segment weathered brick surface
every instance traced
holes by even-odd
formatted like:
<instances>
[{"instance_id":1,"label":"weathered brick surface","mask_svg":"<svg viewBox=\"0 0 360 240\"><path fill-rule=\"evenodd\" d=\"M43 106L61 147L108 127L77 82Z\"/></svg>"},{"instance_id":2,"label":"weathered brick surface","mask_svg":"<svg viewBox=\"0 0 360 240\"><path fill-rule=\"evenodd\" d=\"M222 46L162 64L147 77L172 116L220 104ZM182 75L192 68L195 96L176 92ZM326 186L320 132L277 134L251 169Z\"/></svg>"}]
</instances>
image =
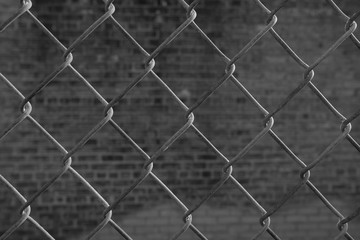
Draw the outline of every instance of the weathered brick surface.
<instances>
[{"instance_id":1,"label":"weathered brick surface","mask_svg":"<svg viewBox=\"0 0 360 240\"><path fill-rule=\"evenodd\" d=\"M32 100L33 116L68 150L103 117L103 107L71 71L66 70ZM108 100L120 93L143 69L143 55L107 21L74 51L74 66ZM185 123L185 114L153 77L147 77L115 107L114 119L150 156ZM156 58L155 71L188 106L222 76L225 65L194 29L188 28ZM25 14L0 35L0 70L25 96L45 77L63 62L62 53ZM228 81L195 111L195 124L228 159L234 156L262 129L262 115L232 83ZM107 124L73 157L73 165L110 203L138 177L144 160ZM154 171L187 206L192 206L219 180L223 163L191 130L174 143L154 164ZM61 165L61 153L30 123L25 121L0 142L0 172L28 198L57 172ZM236 76L267 110L273 110L302 79L303 71L268 33L236 64ZM32 206L32 215L58 239L67 239L89 232L101 219L102 208L83 186L69 174L65 174L58 182L38 198ZM340 123L309 89L305 88L275 118L274 130L305 163L310 163L339 133ZM344 23L326 3L326 1L292 1L278 13L279 20L275 28L304 60L311 63L344 33ZM246 156L235 164L233 174L266 209L270 209L298 180L299 168L269 136L265 136ZM125 199L114 213L116 220L137 239L166 239L181 226L181 213L155 182L147 179ZM232 57L263 27L267 18L252 1L235 0L230 1L208 0L197 6L197 23L228 56ZM194 222L211 239L230 239L249 238L260 228L257 222L258 214L252 210L246 198L231 184L226 184L207 204L194 214ZM116 11L114 15L144 48L151 53L185 18L185 11L176 1L136 1L115 2ZM346 215L356 208L360 199L359 154L348 142L343 142L312 171L311 178L314 184ZM335 52L316 68L314 82L327 98L346 116L350 116L358 107L360 69L358 68L359 50L347 39ZM273 217L272 223L276 231L286 239L328 239L336 234L336 220L312 193L304 188ZM85 0L52 1L34 0L32 12L67 46L104 12L102 1ZM0 130L6 127L18 114L20 100L0 82ZM19 202L1 185L0 190L1 232L7 229L18 217ZM0 0L0 23L17 10L17 1ZM14 239L38 239L39 235L29 223L14 234ZM360 7L359 1L344 1L339 4L349 15ZM359 221L354 221L350 228L353 235L360 238ZM352 135L359 140L359 120L354 120ZM280 1L263 1L272 9ZM101 234L115 236L112 230L105 229ZM181 239L196 239L190 232Z\"/></svg>"}]
</instances>

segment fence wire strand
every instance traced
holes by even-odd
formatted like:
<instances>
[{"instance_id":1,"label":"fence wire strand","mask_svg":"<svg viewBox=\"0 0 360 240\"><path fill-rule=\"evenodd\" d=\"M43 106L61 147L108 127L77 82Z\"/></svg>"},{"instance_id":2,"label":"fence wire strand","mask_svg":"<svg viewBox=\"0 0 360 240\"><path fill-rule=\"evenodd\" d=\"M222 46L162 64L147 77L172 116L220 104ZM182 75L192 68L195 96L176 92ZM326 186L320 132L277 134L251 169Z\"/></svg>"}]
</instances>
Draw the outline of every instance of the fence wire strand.
<instances>
[{"instance_id":1,"label":"fence wire strand","mask_svg":"<svg viewBox=\"0 0 360 240\"><path fill-rule=\"evenodd\" d=\"M72 42L69 47L65 47L60 41L31 11L32 4L31 0L23 0L18 10L0 26L1 33L25 14L29 15L32 20L38 27L63 53L63 58L60 64L39 83L25 96L0 72L0 79L18 96L20 104L20 114L14 118L11 124L0 132L0 140L6 141L3 139L23 122L28 121L44 135L58 150L63 155L60 160L64 166L33 194L26 200L13 185L0 174L0 180L21 203L19 219L5 232L0 236L0 240L8 239L25 221L29 221L49 239L55 239L31 216L31 206L37 198L41 195L67 172L71 174L83 184L96 199L100 202L104 209L97 226L88 233L85 239L91 239L107 225L113 227L124 239L132 240L131 236L118 225L112 218L112 212L125 198L147 178L153 179L169 196L183 212L183 226L171 236L172 240L178 239L185 232L190 230L200 239L209 239L194 225L192 214L197 210L229 181L238 189L259 212L260 229L251 239L258 239L266 232L274 239L281 239L271 227L271 216L275 213L304 186L308 187L338 219L337 227L340 232L333 239L354 239L348 232L349 226L354 219L360 215L360 207L354 210L352 214L346 217L342 215L318 189L311 181L311 175L310 171L323 161L325 156L341 142L346 139L360 153L360 144L350 135L351 129L351 124L360 114L360 109L347 118L342 115L314 84L316 67L329 56L348 38L360 49L360 42L354 34L357 27L355 20L360 15L359 11L348 17L333 0L326 0L332 9L339 14L345 23L344 32L332 45L311 64L305 62L274 29L278 20L276 15L282 8L286 8L288 0L284 0L271 11L259 0L254 0L258 7L267 14L264 27L259 31L231 58L225 55L220 49L195 22L197 15L196 8L202 1L194 0L189 4L183 0L177 1L185 10L184 14L186 18L175 30L150 53L146 51L113 15L116 11L113 0L104 0L104 13L99 17ZM66 149L31 115L32 109L31 100L51 83L65 69L71 70L90 92L94 96L100 101L104 108L104 117L94 126L70 149ZM108 102L72 64L75 60L72 52L102 24L109 19L113 26L125 36L142 54L144 58L144 69L117 96L113 96L112 100ZM184 112L184 124L159 148L150 156L112 119L114 112L113 107L132 91L134 87L150 75L154 77L159 85L171 96ZM154 70L156 63L156 57L187 28L193 28L226 64L223 74L218 81L199 97L193 105L187 106L173 91ZM121 135L144 160L141 173L111 204L72 166L72 157L98 132L107 124L111 125L117 133ZM231 81L261 113L264 117L263 121L264 125L262 130L254 137L231 160L222 154L206 136L194 125L195 117L194 111L198 108L227 82ZM153 172L154 162L178 139L190 129L194 130L198 138L217 156L224 161L221 177L204 197L191 206L186 206L162 180ZM255 44L265 36L270 34L304 72L302 81L272 110L266 110L235 76L236 62L250 51ZM304 87L308 87L339 120L340 132L316 158L307 165L299 158L273 130L276 116ZM281 148L299 167L299 182L291 189L270 209L265 209L232 174L235 163L245 156L265 135L269 135Z\"/></svg>"}]
</instances>

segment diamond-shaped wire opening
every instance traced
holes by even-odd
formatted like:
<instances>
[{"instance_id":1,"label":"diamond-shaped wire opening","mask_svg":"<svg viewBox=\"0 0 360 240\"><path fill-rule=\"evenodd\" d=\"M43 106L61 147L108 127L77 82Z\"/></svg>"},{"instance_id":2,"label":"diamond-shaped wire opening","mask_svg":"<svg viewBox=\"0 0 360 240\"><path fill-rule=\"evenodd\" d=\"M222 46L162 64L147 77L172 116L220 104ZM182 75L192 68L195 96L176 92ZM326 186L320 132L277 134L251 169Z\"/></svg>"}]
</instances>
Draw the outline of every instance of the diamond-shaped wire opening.
<instances>
[{"instance_id":1,"label":"diamond-shaped wire opening","mask_svg":"<svg viewBox=\"0 0 360 240\"><path fill-rule=\"evenodd\" d=\"M182 218L184 212L180 206L172 199L169 196L155 180L150 176L148 176L141 185L136 188L129 194L127 198L133 199L134 204L125 200L121 203L123 210L115 208L113 220L120 226L134 239L144 239L148 240L163 239L168 239L179 231L184 225ZM137 197L139 191L148 191L147 197ZM154 206L152 202L156 199L156 203L161 203ZM192 231L188 229L187 231Z\"/></svg>"},{"instance_id":2,"label":"diamond-shaped wire opening","mask_svg":"<svg viewBox=\"0 0 360 240\"><path fill-rule=\"evenodd\" d=\"M283 197L284 194L300 181L299 173L300 169L298 165L273 141L269 135L265 135L244 157L236 162L233 166L233 175L239 183L243 185L248 191L263 207L267 209L272 206ZM263 149L261 154L258 149Z\"/></svg>"},{"instance_id":3,"label":"diamond-shaped wire opening","mask_svg":"<svg viewBox=\"0 0 360 240\"><path fill-rule=\"evenodd\" d=\"M97 29L83 42L78 47L79 51L74 53L74 59L72 64L87 80L97 91L109 101L115 96L120 93L140 74L144 71L144 63L145 56L141 54L140 50L125 37L114 25L110 20L107 20ZM87 51L87 49L92 49L91 51ZM88 61L88 59L92 59L92 61Z\"/></svg>"},{"instance_id":4,"label":"diamond-shaped wire opening","mask_svg":"<svg viewBox=\"0 0 360 240\"><path fill-rule=\"evenodd\" d=\"M256 235L262 228L259 223L259 219L261 215L259 210L254 207L247 199L243 193L234 184L230 178L219 190L216 194L193 213L193 221L202 233L209 239L218 239L225 235L230 239L235 239L240 237L246 239L250 239ZM263 237L269 236L265 231L262 235Z\"/></svg>"},{"instance_id":5,"label":"diamond-shaped wire opening","mask_svg":"<svg viewBox=\"0 0 360 240\"><path fill-rule=\"evenodd\" d=\"M219 158L203 143L199 139L195 134L193 129L189 129L186 133L175 142L154 164L154 168L153 170L176 195L188 206L193 204L208 193L208 190L221 178L221 168L225 165L225 161Z\"/></svg>"},{"instance_id":6,"label":"diamond-shaped wire opening","mask_svg":"<svg viewBox=\"0 0 360 240\"><path fill-rule=\"evenodd\" d=\"M253 36L257 34L260 29L265 26L260 26L265 22L261 19L267 16L257 6L254 1L239 0L241 1L226 1L228 2L213 1L209 4L201 1L195 9L198 13L195 22L219 48L221 50L231 59ZM248 56L243 56L243 62L248 62ZM253 28L248 28L249 25L254 26ZM201 45L207 45L203 41Z\"/></svg>"},{"instance_id":7,"label":"diamond-shaped wire opening","mask_svg":"<svg viewBox=\"0 0 360 240\"><path fill-rule=\"evenodd\" d=\"M236 71L235 75L240 83L253 95L266 110L270 112L276 108L280 103L303 79L304 69L299 66L284 50L268 32L244 55L244 59L240 58L236 65ZM260 26L258 31L264 28L264 26ZM276 114L275 116L275 126L276 124ZM283 71L285 67L287 71Z\"/></svg>"},{"instance_id":8,"label":"diamond-shaped wire opening","mask_svg":"<svg viewBox=\"0 0 360 240\"><path fill-rule=\"evenodd\" d=\"M0 61L1 65L0 71L22 92L28 91L34 87L34 83L37 83L59 65L62 61L61 52L54 45L49 38L45 35L43 31L36 26L30 16L26 12L21 18L16 21L20 25L9 33L7 28L0 36L0 40L2 44L1 59ZM19 41L11 37L21 33L22 37L27 39L27 41ZM16 62L11 63L6 59L12 59L16 58ZM16 48L12 46L16 45Z\"/></svg>"},{"instance_id":9,"label":"diamond-shaped wire opening","mask_svg":"<svg viewBox=\"0 0 360 240\"><path fill-rule=\"evenodd\" d=\"M357 111L358 108L356 98L358 94L360 87L356 77L357 71L348 63L360 60L359 59L358 54L360 53L357 47L352 43L350 39L346 39L336 50L315 69L315 76L313 80L314 85L317 87L330 102L337 109L347 118ZM329 71L330 66L336 66L336 70Z\"/></svg>"},{"instance_id":10,"label":"diamond-shaped wire opening","mask_svg":"<svg viewBox=\"0 0 360 240\"><path fill-rule=\"evenodd\" d=\"M217 91L195 111L196 115L195 126L226 156L230 159L234 157L257 135L265 128L263 125L262 120L264 117L254 104L248 100L246 96L232 83L230 83L223 86Z\"/></svg>"},{"instance_id":11,"label":"diamond-shaped wire opening","mask_svg":"<svg viewBox=\"0 0 360 240\"><path fill-rule=\"evenodd\" d=\"M355 166L359 165L360 154L348 141L344 140L326 157L325 162L317 166L311 171L312 177L312 181L321 192L332 202L341 200L348 201L346 204L347 208L342 209L341 206L337 207L342 214L347 216L358 207L359 196L357 195L359 189L358 185L359 179L358 169ZM327 171L326 175L320 174Z\"/></svg>"},{"instance_id":12,"label":"diamond-shaped wire opening","mask_svg":"<svg viewBox=\"0 0 360 240\"><path fill-rule=\"evenodd\" d=\"M63 1L54 3L40 0L41 2L35 4L31 10L42 23L67 47L74 42L76 38L80 36L88 27L98 19L105 13L105 5L103 1L90 1L85 4L80 1ZM68 21L62 21L62 19L66 19ZM76 47L75 50L76 53Z\"/></svg>"},{"instance_id":13,"label":"diamond-shaped wire opening","mask_svg":"<svg viewBox=\"0 0 360 240\"><path fill-rule=\"evenodd\" d=\"M102 212L103 212L105 208L95 194L88 189L80 180L69 171L68 171L60 178L46 191L40 195L38 199L32 204L33 214L45 228L52 232L55 238L64 237L71 238L75 236L79 238L89 234L103 218Z\"/></svg>"},{"instance_id":14,"label":"diamond-shaped wire opening","mask_svg":"<svg viewBox=\"0 0 360 240\"><path fill-rule=\"evenodd\" d=\"M299 236L308 239L331 239L336 237L339 233L339 232L336 226L338 219L321 201L318 197L313 194L307 194L307 187L303 186L300 190L271 217L271 225L274 231L281 237L285 239L295 239ZM331 201L336 207L341 206L346 206L346 202L338 201L340 202L336 202Z\"/></svg>"},{"instance_id":15,"label":"diamond-shaped wire opening","mask_svg":"<svg viewBox=\"0 0 360 240\"><path fill-rule=\"evenodd\" d=\"M319 1L312 3L313 1L298 2L288 1L277 13L278 21L274 29L302 59L310 65L332 45L344 32L345 23L331 7L326 1ZM265 4L271 10L279 5L278 3ZM318 5L315 7L311 5ZM311 28L307 27L309 24Z\"/></svg>"},{"instance_id":16,"label":"diamond-shaped wire opening","mask_svg":"<svg viewBox=\"0 0 360 240\"><path fill-rule=\"evenodd\" d=\"M135 1L114 2L116 9L117 9L114 14L114 18L137 40L142 47L150 53L159 45L180 25L181 21L185 21L186 17L186 12L178 2L164 0L148 1L139 0Z\"/></svg>"},{"instance_id":17,"label":"diamond-shaped wire opening","mask_svg":"<svg viewBox=\"0 0 360 240\"><path fill-rule=\"evenodd\" d=\"M14 178L18 181L13 185L20 189L26 198L27 198L31 195L53 176L62 165L62 154L53 143L48 140L44 134L27 119L26 119L21 123L3 139L1 145L10 151L3 151L0 158L6 162L1 169L1 174L10 180ZM17 152L12 150L16 146Z\"/></svg>"},{"instance_id":18,"label":"diamond-shaped wire opening","mask_svg":"<svg viewBox=\"0 0 360 240\"><path fill-rule=\"evenodd\" d=\"M126 132L150 155L156 151L159 148L188 121L185 116L185 111L181 108L179 104L172 96L166 88L165 90L161 84L149 74L138 86L133 89L120 101L118 105L114 107L114 120Z\"/></svg>"},{"instance_id":19,"label":"diamond-shaped wire opening","mask_svg":"<svg viewBox=\"0 0 360 240\"><path fill-rule=\"evenodd\" d=\"M111 202L115 200L117 195L130 186L136 176L140 173L145 161L141 155L133 149L131 145L109 124L106 124L102 130L93 136L85 145L85 146L74 154L73 167L92 185L107 199ZM96 150L97 154L91 154Z\"/></svg>"},{"instance_id":20,"label":"diamond-shaped wire opening","mask_svg":"<svg viewBox=\"0 0 360 240\"><path fill-rule=\"evenodd\" d=\"M210 88L224 75L225 63L221 61L216 52L203 40L198 32L196 32L192 26L188 26L174 41L157 56L154 70L173 91L189 106L195 103L195 102L199 96Z\"/></svg>"},{"instance_id":21,"label":"diamond-shaped wire opening","mask_svg":"<svg viewBox=\"0 0 360 240\"><path fill-rule=\"evenodd\" d=\"M305 88L298 94L282 109L275 115L274 131L290 148L295 153L307 164L311 162L335 139L341 134L340 127L341 122L339 120L314 94L309 88Z\"/></svg>"},{"instance_id":22,"label":"diamond-shaped wire opening","mask_svg":"<svg viewBox=\"0 0 360 240\"><path fill-rule=\"evenodd\" d=\"M62 73L32 99L33 110L32 114L34 118L38 120L41 125L46 129L62 144L69 150L86 134L98 123L105 117L104 111L104 107L96 97L76 75L69 69L65 69Z\"/></svg>"}]
</instances>

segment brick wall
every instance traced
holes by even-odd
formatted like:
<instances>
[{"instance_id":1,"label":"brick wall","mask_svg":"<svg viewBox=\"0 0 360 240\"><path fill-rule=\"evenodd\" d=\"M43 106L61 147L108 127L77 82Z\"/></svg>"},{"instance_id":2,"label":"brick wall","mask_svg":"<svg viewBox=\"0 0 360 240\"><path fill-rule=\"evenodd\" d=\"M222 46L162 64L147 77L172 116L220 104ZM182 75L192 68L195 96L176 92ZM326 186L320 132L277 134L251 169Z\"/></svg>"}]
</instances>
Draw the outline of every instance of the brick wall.
<instances>
[{"instance_id":1,"label":"brick wall","mask_svg":"<svg viewBox=\"0 0 360 240\"><path fill-rule=\"evenodd\" d=\"M74 145L103 117L103 106L76 76L67 69L32 100L33 116L68 150ZM143 70L144 57L110 22L106 22L75 49L73 66L108 100L112 99ZM114 120L150 155L185 123L185 113L153 77L146 77L115 108ZM189 106L222 76L225 66L220 57L206 43L195 30L189 27L156 58L155 71L176 94ZM63 62L62 53L26 14L0 34L0 71L26 96L42 79ZM232 159L262 128L262 115L232 83L228 81L195 111L195 124L225 156ZM73 158L73 165L110 203L138 177L144 160L110 125L106 125ZM192 206L219 180L223 163L191 130L174 143L154 164L154 171L187 206ZM54 175L61 166L61 154L30 122L25 121L0 142L0 173L16 186L27 199ZM101 219L103 209L80 182L67 173L32 204L32 216L58 239L76 238L90 231ZM302 79L303 71L268 33L236 65L236 76L267 110L272 111ZM275 118L274 130L305 163L310 163L339 133L340 123L309 89L305 87ZM313 63L344 31L344 23L325 1L292 1L277 14L279 20L275 28L280 34L306 62ZM266 209L270 209L298 180L299 168L267 134L245 157L236 163L233 174ZM181 212L163 190L153 181L147 179L122 202L114 213L114 219L136 239L165 239L181 226ZM198 5L196 22L229 57L234 56L264 25L267 17L252 1L234 0L230 1L208 0ZM194 221L209 239L228 239L249 238L259 230L258 220L259 214L252 209L244 196L231 183L227 183L219 192L194 214ZM185 18L185 10L175 1L115 1L116 11L114 16L147 51L152 52ZM360 198L360 175L358 152L345 140L311 172L311 180L344 215L350 214L358 205ZM358 60L359 52L350 40L346 40L335 52L316 68L314 82L329 100L347 117L357 110L360 90ZM271 218L275 231L284 239L327 239L336 235L336 219L308 189L304 188ZM102 1L88 0L47 1L34 0L32 11L65 46L69 46L87 27L103 13ZM18 114L20 100L0 82L0 130L4 129ZM4 186L0 186L1 233L17 219L20 205ZM18 7L18 1L0 0L0 23L8 18ZM14 235L14 239L39 239L39 234L26 222ZM358 1L343 1L339 6L349 14L360 8ZM348 231L359 239L359 221L354 221ZM115 237L113 230L107 228L99 234L99 239ZM352 135L359 140L360 132L356 119L353 124ZM272 10L279 1L263 1ZM196 239L189 231L182 239Z\"/></svg>"}]
</instances>

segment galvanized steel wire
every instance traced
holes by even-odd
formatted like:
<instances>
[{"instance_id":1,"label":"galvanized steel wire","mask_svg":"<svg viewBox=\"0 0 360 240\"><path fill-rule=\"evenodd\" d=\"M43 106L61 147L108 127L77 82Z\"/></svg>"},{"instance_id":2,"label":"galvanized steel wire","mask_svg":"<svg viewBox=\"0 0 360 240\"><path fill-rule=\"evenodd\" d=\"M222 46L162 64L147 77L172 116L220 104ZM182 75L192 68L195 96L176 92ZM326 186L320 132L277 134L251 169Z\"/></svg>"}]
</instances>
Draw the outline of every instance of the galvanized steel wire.
<instances>
[{"instance_id":1,"label":"galvanized steel wire","mask_svg":"<svg viewBox=\"0 0 360 240\"><path fill-rule=\"evenodd\" d=\"M348 216L343 216L317 188L311 181L310 171L323 161L325 156L343 140L349 141L357 151L360 151L360 144L350 135L351 129L351 122L360 115L360 109L346 119L330 102L315 85L315 68L348 38L360 49L360 42L354 35L357 25L355 21L360 12L355 13L349 17L331 0L327 0L328 4L337 12L344 21L345 26L343 34L321 55L312 63L306 63L282 38L274 28L278 19L276 15L286 4L288 0L283 1L271 11L259 0L254 0L260 9L267 14L268 18L264 19L265 25L252 39L231 58L225 55L196 23L197 13L195 9L201 0L194 0L189 4L182 0L177 0L183 8L186 19L151 53L146 51L113 15L116 10L113 4L114 0L104 0L105 8L104 14L100 17L66 48L58 39L31 11L32 4L31 0L23 0L19 9L0 26L1 33L24 14L28 14L35 23L52 41L63 53L63 62L47 76L25 97L4 75L0 73L0 79L19 97L20 105L20 113L7 128L2 130L0 134L0 141L24 121L28 121L45 135L63 156L61 160L63 164L61 169L29 198L25 199L9 181L0 175L0 180L15 196L23 204L19 210L19 219L4 233L0 236L1 240L6 239L10 236L26 221L30 222L50 239L54 239L31 215L31 204L52 185L55 181L59 181L64 173L68 172L78 179L104 207L103 215L99 220L98 226L88 233L85 239L90 239L94 236L106 225L110 225L125 239L129 240L133 238L112 219L112 212L137 186L147 178L152 178L177 204L183 211L183 226L175 232L171 239L177 239L186 231L191 230L201 239L208 239L192 222L192 214L217 192L227 181L231 181L235 186L259 212L259 222L262 228L252 239L256 239L266 232L274 239L281 239L271 227L271 216L275 213L303 186L307 186L339 220L337 226L340 233L333 238L355 239L347 232L352 220L360 215L360 207ZM77 77L100 102L104 107L104 116L85 136L70 149L66 149L35 119L31 116L32 108L30 101L59 75L66 69L70 69ZM131 83L109 102L100 94L72 64L74 60L72 52L107 19L145 56L145 63L143 71L131 81ZM167 91L183 110L185 115L183 126L174 133L153 155L149 156L112 118L114 112L113 107L118 103L138 84L148 75L152 75L163 88ZM72 157L81 147L107 124L111 125L144 159L142 171L139 177L111 203L104 199L92 185L72 167ZM193 28L220 57L226 64L223 74L213 86L200 96L192 106L187 106L157 74L154 70L157 56L175 39L187 28ZM263 128L234 158L229 159L220 152L204 135L194 124L195 116L194 111L226 82L232 81L238 88L264 116ZM224 162L222 177L203 198L192 206L186 206L153 171L154 163L170 146L190 128L194 130L199 138ZM273 110L266 110L234 75L237 61L247 53L265 34L270 34L304 71L303 80ZM338 119L340 128L339 134L310 164L306 165L283 141L273 130L276 114L280 111L305 87L309 88ZM270 209L265 209L258 202L232 174L234 164L242 158L264 135L269 135L299 166L299 181L277 204Z\"/></svg>"}]
</instances>

